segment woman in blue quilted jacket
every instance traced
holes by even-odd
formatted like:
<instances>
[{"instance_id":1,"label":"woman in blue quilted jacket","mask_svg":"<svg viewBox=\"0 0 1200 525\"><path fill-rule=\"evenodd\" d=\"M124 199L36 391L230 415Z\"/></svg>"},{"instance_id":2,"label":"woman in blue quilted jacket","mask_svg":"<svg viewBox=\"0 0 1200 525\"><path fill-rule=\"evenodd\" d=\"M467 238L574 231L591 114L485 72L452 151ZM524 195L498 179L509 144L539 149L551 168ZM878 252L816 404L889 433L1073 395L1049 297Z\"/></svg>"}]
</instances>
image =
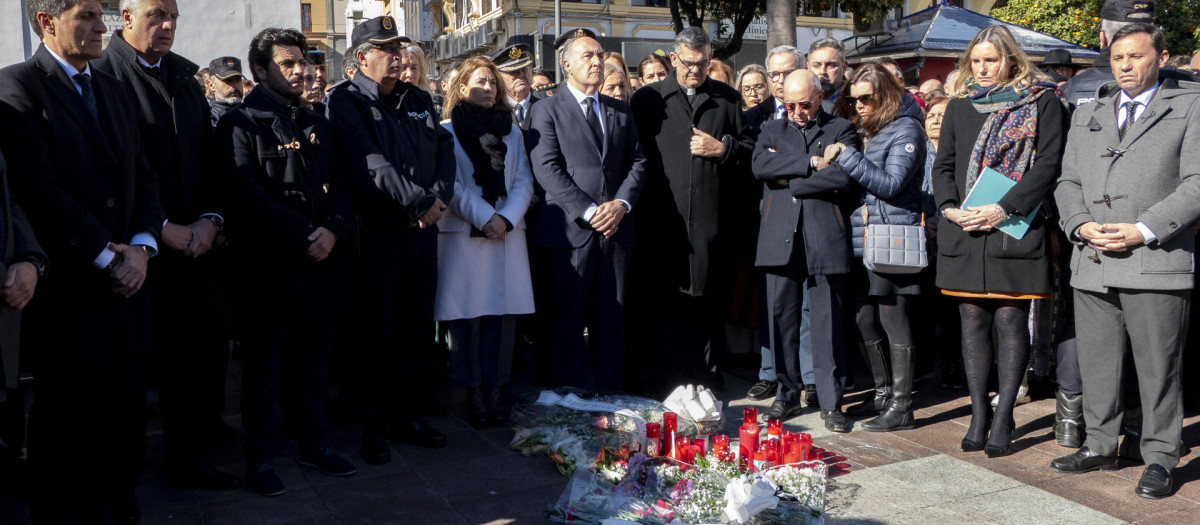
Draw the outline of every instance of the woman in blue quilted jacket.
<instances>
[{"instance_id":1,"label":"woman in blue quilted jacket","mask_svg":"<svg viewBox=\"0 0 1200 525\"><path fill-rule=\"evenodd\" d=\"M860 205L851 217L855 255L862 258L867 224L918 225L923 223L921 186L923 179L926 150L921 108L893 74L877 64L868 64L858 68L844 87L835 111L856 124L864 143L863 151L850 147L841 152L837 161L861 187ZM867 431L887 431L912 428L914 424L912 397L914 344L907 310L912 297L920 294L919 267L911 273L886 273L880 268L871 270L859 265L860 274L849 279L853 292L850 296L856 309L856 322L861 339L860 348L871 368L875 386L875 397L847 410L850 415L880 415L862 425ZM877 328L877 322L884 329L882 335ZM884 353L886 335L888 352Z\"/></svg>"}]
</instances>

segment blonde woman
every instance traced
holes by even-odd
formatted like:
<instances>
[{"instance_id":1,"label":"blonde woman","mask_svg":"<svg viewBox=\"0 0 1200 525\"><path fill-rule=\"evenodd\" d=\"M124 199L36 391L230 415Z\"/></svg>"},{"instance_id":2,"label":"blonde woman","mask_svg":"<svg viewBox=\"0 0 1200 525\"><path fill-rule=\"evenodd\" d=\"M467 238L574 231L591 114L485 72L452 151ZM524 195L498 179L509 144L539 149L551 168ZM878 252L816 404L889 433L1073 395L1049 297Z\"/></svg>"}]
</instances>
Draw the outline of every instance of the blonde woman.
<instances>
[{"instance_id":1,"label":"blonde woman","mask_svg":"<svg viewBox=\"0 0 1200 525\"><path fill-rule=\"evenodd\" d=\"M632 89L630 85L627 73L619 67L611 63L606 63L604 67L604 79L600 89L601 93L612 97L623 102L628 103Z\"/></svg>"},{"instance_id":2,"label":"blonde woman","mask_svg":"<svg viewBox=\"0 0 1200 525\"><path fill-rule=\"evenodd\" d=\"M515 332L515 315L534 313L534 307L524 221L533 193L533 179L520 129L516 126L495 65L483 56L464 60L446 94L442 126L454 136L456 167L454 194L438 226L438 283L434 319L449 326L453 383L469 390L470 424L475 427L502 426L507 420L500 389L509 381Z\"/></svg>"},{"instance_id":3,"label":"blonde woman","mask_svg":"<svg viewBox=\"0 0 1200 525\"><path fill-rule=\"evenodd\" d=\"M429 80L426 71L425 55L421 47L415 44L407 44L403 49L401 56L401 75L400 80L408 82L422 90L428 92Z\"/></svg>"},{"instance_id":4,"label":"blonde woman","mask_svg":"<svg viewBox=\"0 0 1200 525\"><path fill-rule=\"evenodd\" d=\"M953 98L946 107L932 173L936 205L943 215L938 227L939 252L936 283L943 293L958 298L963 334L963 357L972 407L972 421L961 445L964 451L983 450L989 458L1010 454L1014 428L1013 407L1027 362L1029 347L1028 312L1031 299L1047 297L1052 290L1047 235L1050 224L1034 210L1050 196L1059 173L1066 134L1067 114L1054 85L1040 73L1003 26L991 26L980 31L970 43L948 88ZM995 204L963 209L961 205L987 166L1015 181L1015 185ZM1032 217L1031 227L1020 240L995 229L997 225L1011 216ZM993 415L989 400L988 377L994 357L998 367L998 401ZM998 336L995 350L992 341L993 327Z\"/></svg>"},{"instance_id":5,"label":"blonde woman","mask_svg":"<svg viewBox=\"0 0 1200 525\"><path fill-rule=\"evenodd\" d=\"M767 70L760 64L751 64L742 69L738 74L735 86L742 95L742 110L747 111L767 99L770 95L770 88L767 82Z\"/></svg>"}]
</instances>

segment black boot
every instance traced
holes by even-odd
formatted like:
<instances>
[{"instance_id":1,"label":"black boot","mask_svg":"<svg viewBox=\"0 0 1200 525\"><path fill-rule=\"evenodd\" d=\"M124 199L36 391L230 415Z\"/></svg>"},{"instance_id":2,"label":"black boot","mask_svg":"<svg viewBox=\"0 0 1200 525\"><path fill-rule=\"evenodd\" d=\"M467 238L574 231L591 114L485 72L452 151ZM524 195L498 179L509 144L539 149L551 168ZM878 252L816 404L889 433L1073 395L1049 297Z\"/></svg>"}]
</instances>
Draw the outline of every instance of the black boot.
<instances>
[{"instance_id":1,"label":"black boot","mask_svg":"<svg viewBox=\"0 0 1200 525\"><path fill-rule=\"evenodd\" d=\"M876 432L910 429L914 427L914 416L912 408L912 395L914 368L914 345L891 345L890 346L890 355L892 367L892 397L883 413L877 417L863 424L864 430Z\"/></svg>"},{"instance_id":2,"label":"black boot","mask_svg":"<svg viewBox=\"0 0 1200 525\"><path fill-rule=\"evenodd\" d=\"M891 374L889 370L882 339L858 344L864 359L869 365L873 379L875 390L875 396L859 404L846 409L845 414L852 416L865 416L878 414L885 408L892 395Z\"/></svg>"},{"instance_id":3,"label":"black boot","mask_svg":"<svg viewBox=\"0 0 1200 525\"><path fill-rule=\"evenodd\" d=\"M487 400L489 423L494 427L504 427L507 423L508 419L508 415L503 398L503 393L500 387L496 386L486 385L484 387L487 391L486 402Z\"/></svg>"},{"instance_id":4,"label":"black boot","mask_svg":"<svg viewBox=\"0 0 1200 525\"><path fill-rule=\"evenodd\" d=\"M481 387L473 387L468 390L469 423L473 428L480 429L488 428L489 422L489 416L484 393Z\"/></svg>"},{"instance_id":5,"label":"black boot","mask_svg":"<svg viewBox=\"0 0 1200 525\"><path fill-rule=\"evenodd\" d=\"M1082 413L1082 395L1077 395L1072 399L1068 399L1060 389L1056 394L1057 399L1054 432L1056 441L1059 446L1071 448L1080 448L1083 442L1084 424Z\"/></svg>"}]
</instances>

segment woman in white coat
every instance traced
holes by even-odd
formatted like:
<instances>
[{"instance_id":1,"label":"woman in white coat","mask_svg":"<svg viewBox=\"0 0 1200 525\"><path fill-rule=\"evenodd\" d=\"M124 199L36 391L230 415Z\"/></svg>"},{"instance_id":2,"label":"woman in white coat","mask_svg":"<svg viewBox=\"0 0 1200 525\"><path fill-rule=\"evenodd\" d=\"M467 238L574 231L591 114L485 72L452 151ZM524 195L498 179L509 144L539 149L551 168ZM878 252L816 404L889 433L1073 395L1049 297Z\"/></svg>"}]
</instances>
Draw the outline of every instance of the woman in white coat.
<instances>
[{"instance_id":1,"label":"woman in white coat","mask_svg":"<svg viewBox=\"0 0 1200 525\"><path fill-rule=\"evenodd\" d=\"M524 218L533 194L533 180L521 131L515 126L497 69L486 57L466 59L446 94L442 125L454 136L457 170L453 198L439 223L438 276L435 319L449 327L453 383L469 390L470 422L474 427L501 426L507 421L500 390L509 380L515 335L515 316L535 312L526 242Z\"/></svg>"}]
</instances>

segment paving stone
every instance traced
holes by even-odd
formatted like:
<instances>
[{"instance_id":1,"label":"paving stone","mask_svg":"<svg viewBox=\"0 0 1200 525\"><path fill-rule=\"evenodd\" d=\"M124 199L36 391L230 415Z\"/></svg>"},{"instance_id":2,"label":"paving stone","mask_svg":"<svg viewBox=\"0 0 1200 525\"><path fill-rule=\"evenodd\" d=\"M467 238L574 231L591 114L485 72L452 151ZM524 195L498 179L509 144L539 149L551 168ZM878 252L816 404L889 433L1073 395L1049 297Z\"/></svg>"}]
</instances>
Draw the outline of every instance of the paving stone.
<instances>
[{"instance_id":1,"label":"paving stone","mask_svg":"<svg viewBox=\"0 0 1200 525\"><path fill-rule=\"evenodd\" d=\"M1021 485L1008 489L984 494L956 501L959 505L1003 523L1036 523L1046 525L1093 525L1123 524L1122 520L1028 485Z\"/></svg>"},{"instance_id":2,"label":"paving stone","mask_svg":"<svg viewBox=\"0 0 1200 525\"><path fill-rule=\"evenodd\" d=\"M532 487L520 480L527 480L534 477L529 467L531 461L549 461L549 458L531 458L506 456L483 458L460 458L439 463L415 465L413 469L439 493L448 501L453 502L489 495L503 494ZM563 480L560 489L567 484Z\"/></svg>"},{"instance_id":3,"label":"paving stone","mask_svg":"<svg viewBox=\"0 0 1200 525\"><path fill-rule=\"evenodd\" d=\"M391 447L403 460L412 465L427 465L455 461L462 458L475 458L496 457L505 455L512 450L500 445L486 438L472 429L465 429L446 433L447 445L441 448L430 448L422 447L401 441L390 441Z\"/></svg>"},{"instance_id":4,"label":"paving stone","mask_svg":"<svg viewBox=\"0 0 1200 525\"><path fill-rule=\"evenodd\" d=\"M211 525L253 523L257 525L290 524L327 524L336 522L334 517L312 488L302 490L290 490L281 495L273 497L261 497L209 503L202 506L207 523Z\"/></svg>"},{"instance_id":5,"label":"paving stone","mask_svg":"<svg viewBox=\"0 0 1200 525\"><path fill-rule=\"evenodd\" d=\"M846 434L835 434L814 440L814 444L828 450L836 451L845 457L851 468L871 468L937 454L937 452L902 438L900 433L886 433L857 432Z\"/></svg>"},{"instance_id":6,"label":"paving stone","mask_svg":"<svg viewBox=\"0 0 1200 525\"><path fill-rule=\"evenodd\" d=\"M556 485L545 485L516 491L499 495L487 495L453 502L452 506L472 524L494 524L498 525L513 524L546 523L546 509L555 504L565 487Z\"/></svg>"},{"instance_id":7,"label":"paving stone","mask_svg":"<svg viewBox=\"0 0 1200 525\"><path fill-rule=\"evenodd\" d=\"M1137 483L1107 472L1095 471L1090 473L1064 476L1060 478L1032 485L1037 488L1120 519L1131 522L1154 516L1170 513L1196 506L1196 502L1179 497L1171 497L1158 500L1152 500L1139 497L1134 492Z\"/></svg>"},{"instance_id":8,"label":"paving stone","mask_svg":"<svg viewBox=\"0 0 1200 525\"><path fill-rule=\"evenodd\" d=\"M344 520L340 522L365 525L476 525L462 517L455 509L443 500L436 498L424 501L420 507L410 507L396 508L380 513L355 517L351 520Z\"/></svg>"},{"instance_id":9,"label":"paving stone","mask_svg":"<svg viewBox=\"0 0 1200 525\"><path fill-rule=\"evenodd\" d=\"M878 469L869 469L850 473L830 482L827 486L826 505L826 514L837 519L860 518L870 518L877 519L889 517L903 511L932 506L944 502L943 498L920 489L916 486L885 474Z\"/></svg>"},{"instance_id":10,"label":"paving stone","mask_svg":"<svg viewBox=\"0 0 1200 525\"><path fill-rule=\"evenodd\" d=\"M955 503L948 503L938 505L903 511L880 521L889 525L961 525L965 524L976 525L998 525L1006 522L996 520L992 517L981 514L971 509Z\"/></svg>"},{"instance_id":11,"label":"paving stone","mask_svg":"<svg viewBox=\"0 0 1200 525\"><path fill-rule=\"evenodd\" d=\"M1142 518L1133 523L1160 525L1194 525L1200 522L1200 506L1193 506L1179 511Z\"/></svg>"},{"instance_id":12,"label":"paving stone","mask_svg":"<svg viewBox=\"0 0 1200 525\"><path fill-rule=\"evenodd\" d=\"M954 501L973 496L1019 486L1020 482L995 473L949 456L938 455L884 466L872 470L909 484L938 498L939 502Z\"/></svg>"},{"instance_id":13,"label":"paving stone","mask_svg":"<svg viewBox=\"0 0 1200 525\"><path fill-rule=\"evenodd\" d=\"M976 452L956 452L948 455L970 463L978 467L989 470L1023 483L1037 483L1070 475L1050 468L1051 461L1058 456L1039 449L1029 449L1015 452L1011 455L1000 458L988 458L982 451Z\"/></svg>"},{"instance_id":14,"label":"paving stone","mask_svg":"<svg viewBox=\"0 0 1200 525\"><path fill-rule=\"evenodd\" d=\"M336 482L315 487L316 493L332 513L340 518L346 518L383 513L404 507L419 508L429 499L439 499L439 495L425 480L415 473L407 469L400 472L371 477L347 477Z\"/></svg>"}]
</instances>

